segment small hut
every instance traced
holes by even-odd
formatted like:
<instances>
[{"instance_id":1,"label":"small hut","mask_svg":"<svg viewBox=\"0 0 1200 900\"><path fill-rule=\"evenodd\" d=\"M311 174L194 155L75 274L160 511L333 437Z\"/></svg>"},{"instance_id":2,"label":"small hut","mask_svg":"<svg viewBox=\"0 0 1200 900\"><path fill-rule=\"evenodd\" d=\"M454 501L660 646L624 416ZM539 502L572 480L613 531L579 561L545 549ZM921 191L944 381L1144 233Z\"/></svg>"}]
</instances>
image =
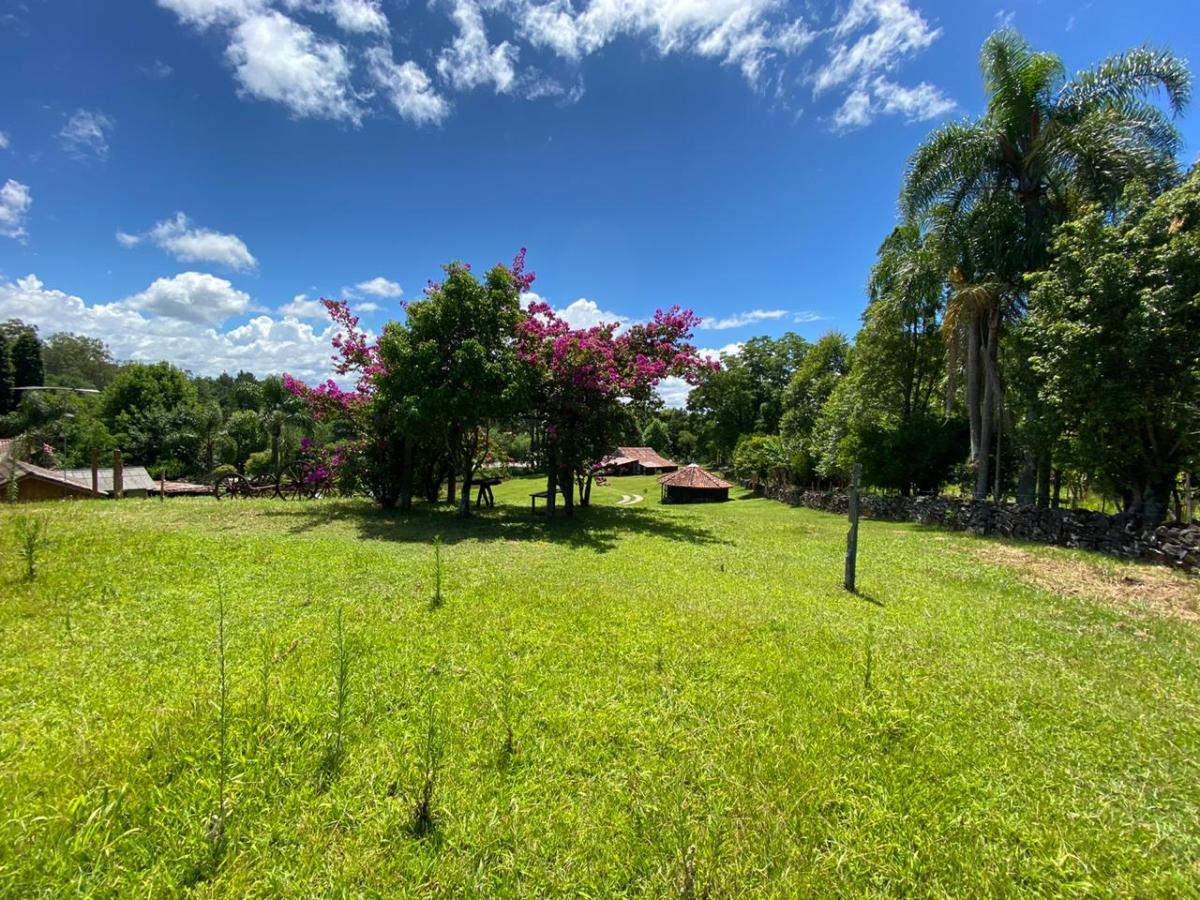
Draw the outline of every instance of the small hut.
<instances>
[{"instance_id":1,"label":"small hut","mask_svg":"<svg viewBox=\"0 0 1200 900\"><path fill-rule=\"evenodd\" d=\"M661 503L671 503L721 502L729 499L728 494L731 484L708 472L694 463L657 479L661 486Z\"/></svg>"}]
</instances>

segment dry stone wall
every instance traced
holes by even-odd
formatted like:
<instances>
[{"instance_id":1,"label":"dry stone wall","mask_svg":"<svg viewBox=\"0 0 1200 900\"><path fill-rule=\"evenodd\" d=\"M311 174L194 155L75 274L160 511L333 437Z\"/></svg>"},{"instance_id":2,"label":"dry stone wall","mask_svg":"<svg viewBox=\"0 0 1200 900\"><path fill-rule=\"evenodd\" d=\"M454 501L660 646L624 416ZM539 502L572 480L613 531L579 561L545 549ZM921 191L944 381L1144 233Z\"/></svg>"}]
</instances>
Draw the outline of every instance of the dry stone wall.
<instances>
[{"instance_id":1,"label":"dry stone wall","mask_svg":"<svg viewBox=\"0 0 1200 900\"><path fill-rule=\"evenodd\" d=\"M1080 509L1047 509L942 497L912 497L865 495L860 498L861 515L866 518L932 525L984 535L998 535L1017 539L1095 551L1130 559L1142 559L1170 565L1194 573L1200 573L1200 524L1164 524L1154 528L1145 528L1140 516L1127 513L1111 515ZM816 491L783 485L774 485L759 489L764 496L796 506L842 514L848 513L848 496L844 493Z\"/></svg>"}]
</instances>

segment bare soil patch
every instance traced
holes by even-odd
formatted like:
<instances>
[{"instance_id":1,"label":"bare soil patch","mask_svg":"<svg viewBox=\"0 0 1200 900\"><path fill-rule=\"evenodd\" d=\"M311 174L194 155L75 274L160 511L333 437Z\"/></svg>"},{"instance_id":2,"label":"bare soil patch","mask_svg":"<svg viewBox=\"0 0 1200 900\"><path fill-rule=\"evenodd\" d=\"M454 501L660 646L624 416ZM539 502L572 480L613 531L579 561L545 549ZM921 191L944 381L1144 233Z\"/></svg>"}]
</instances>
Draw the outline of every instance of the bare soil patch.
<instances>
[{"instance_id":1,"label":"bare soil patch","mask_svg":"<svg viewBox=\"0 0 1200 900\"><path fill-rule=\"evenodd\" d=\"M1067 597L1080 597L1104 603L1128 613L1161 615L1200 625L1200 579L1157 565L1083 560L1052 554L1035 553L1018 546L1000 544L974 548L970 552L982 561L1014 569L1024 582L1040 589Z\"/></svg>"}]
</instances>

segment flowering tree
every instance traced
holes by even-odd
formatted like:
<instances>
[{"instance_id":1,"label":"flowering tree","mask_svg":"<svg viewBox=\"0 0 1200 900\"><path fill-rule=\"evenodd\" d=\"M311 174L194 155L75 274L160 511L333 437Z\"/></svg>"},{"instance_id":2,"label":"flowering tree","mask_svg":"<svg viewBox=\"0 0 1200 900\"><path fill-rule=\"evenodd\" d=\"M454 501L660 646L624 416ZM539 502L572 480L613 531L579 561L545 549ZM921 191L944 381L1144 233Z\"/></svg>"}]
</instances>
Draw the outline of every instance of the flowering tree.
<instances>
[{"instance_id":1,"label":"flowering tree","mask_svg":"<svg viewBox=\"0 0 1200 900\"><path fill-rule=\"evenodd\" d=\"M543 428L548 469L548 516L553 514L557 491L562 491L568 515L573 511L575 486L578 481L581 505L587 505L596 464L616 445L632 411L649 408L655 401L654 388L664 377L682 377L695 384L702 372L718 365L701 359L689 341L699 320L691 310L658 310L650 322L637 324L619 333L619 323L607 323L584 329L573 329L545 303L532 303L517 329L517 353L532 378L532 407Z\"/></svg>"},{"instance_id":2,"label":"flowering tree","mask_svg":"<svg viewBox=\"0 0 1200 900\"><path fill-rule=\"evenodd\" d=\"M344 391L333 378L312 387L286 373L283 377L284 389L305 401L314 420L331 423L349 437L346 448L331 452L305 446L305 480L320 485L346 484L353 473L374 499L387 509L395 506L400 497L404 477L405 439L395 415L380 401L377 382L383 371L377 342L370 341L346 302L323 299L322 303L339 329L333 338L335 375L354 377L354 389Z\"/></svg>"},{"instance_id":3,"label":"flowering tree","mask_svg":"<svg viewBox=\"0 0 1200 900\"><path fill-rule=\"evenodd\" d=\"M384 405L407 433L423 435L445 453L452 473L447 498L454 502L455 474L461 483L460 515L470 515L470 492L474 475L488 451L489 426L514 414L522 403L526 378L513 347L516 330L521 319L520 296L532 283L535 276L524 272L524 250L520 251L510 268L498 263L480 281L466 264L453 263L445 267L445 280L427 286L424 299L407 305L407 322L388 326L373 359L365 362L377 370L374 380Z\"/></svg>"}]
</instances>

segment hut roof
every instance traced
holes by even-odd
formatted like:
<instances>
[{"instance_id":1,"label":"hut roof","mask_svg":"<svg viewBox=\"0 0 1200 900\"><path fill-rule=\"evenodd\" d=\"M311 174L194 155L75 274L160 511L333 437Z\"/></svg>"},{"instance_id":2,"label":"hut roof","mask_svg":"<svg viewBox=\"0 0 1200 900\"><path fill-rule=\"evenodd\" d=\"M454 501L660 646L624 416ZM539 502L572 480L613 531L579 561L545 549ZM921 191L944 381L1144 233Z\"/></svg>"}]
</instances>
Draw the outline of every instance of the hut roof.
<instances>
[{"instance_id":1,"label":"hut roof","mask_svg":"<svg viewBox=\"0 0 1200 900\"><path fill-rule=\"evenodd\" d=\"M88 480L84 482L71 474L73 470L48 469L28 462L17 461L15 465L18 481L28 478L65 486L73 491L90 494L91 490L90 477L90 470L88 470ZM0 473L0 485L8 482L8 471L6 466ZM101 493L105 495L108 491L102 488Z\"/></svg>"},{"instance_id":2,"label":"hut roof","mask_svg":"<svg viewBox=\"0 0 1200 900\"><path fill-rule=\"evenodd\" d=\"M152 491L157 489L158 483L152 478L144 467L138 466L123 466L122 487L124 492L141 490ZM55 471L66 474L70 478L86 485L90 491L91 479L91 468L74 468ZM114 470L110 468L98 468L98 479L99 489L103 492L111 492L114 488Z\"/></svg>"},{"instance_id":3,"label":"hut roof","mask_svg":"<svg viewBox=\"0 0 1200 900\"><path fill-rule=\"evenodd\" d=\"M716 490L727 489L731 487L730 483L712 474L695 464L691 464L674 472L662 476L658 479L658 483L671 487L678 487L694 489L707 489Z\"/></svg>"},{"instance_id":4,"label":"hut roof","mask_svg":"<svg viewBox=\"0 0 1200 900\"><path fill-rule=\"evenodd\" d=\"M605 466L616 466L625 465L636 462L647 468L668 468L677 466L677 463L665 458L652 448L648 447L619 447L601 463Z\"/></svg>"}]
</instances>

